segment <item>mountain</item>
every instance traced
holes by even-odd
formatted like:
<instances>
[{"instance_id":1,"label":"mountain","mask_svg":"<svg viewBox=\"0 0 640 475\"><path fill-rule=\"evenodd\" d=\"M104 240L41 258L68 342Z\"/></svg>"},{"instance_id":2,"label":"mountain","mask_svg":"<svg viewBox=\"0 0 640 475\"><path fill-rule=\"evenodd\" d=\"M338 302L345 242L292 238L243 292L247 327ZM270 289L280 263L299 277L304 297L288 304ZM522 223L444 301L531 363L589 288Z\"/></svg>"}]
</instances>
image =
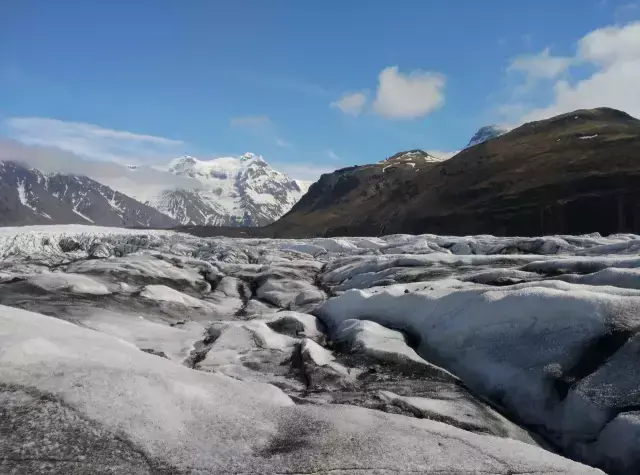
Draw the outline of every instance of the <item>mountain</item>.
<instances>
[{"instance_id":1,"label":"mountain","mask_svg":"<svg viewBox=\"0 0 640 475\"><path fill-rule=\"evenodd\" d=\"M387 162L342 169L322 176L292 210L271 226L246 231L247 235L284 237L381 235L399 233L459 235L485 234L523 236L562 234L640 232L640 142L640 121L623 112L607 108L573 111L548 119L525 124L500 136L465 149L448 160L439 162L423 161L419 167L401 159L405 152ZM190 231L206 235L221 231L203 229Z\"/></svg>"},{"instance_id":2,"label":"mountain","mask_svg":"<svg viewBox=\"0 0 640 475\"><path fill-rule=\"evenodd\" d=\"M406 151L399 152L386 159L381 163L392 166L405 165L411 166L413 168L417 167L419 168L421 164L428 163L437 163L445 160L445 158L436 157L420 149L414 149Z\"/></svg>"},{"instance_id":3,"label":"mountain","mask_svg":"<svg viewBox=\"0 0 640 475\"><path fill-rule=\"evenodd\" d=\"M415 149L397 153L380 162L368 165L346 167L321 176L319 180L311 185L309 189L287 214L273 224L262 227L225 228L205 226L184 226L183 230L199 235L225 235L239 237L295 237L350 234L351 230L350 223L364 223L375 218L378 212L376 206L380 203L387 202L394 203L407 187L417 187L416 178L428 170L441 164L444 160L421 150ZM364 232L365 227L358 225L353 232ZM377 229L374 225L370 232L377 235ZM310 220L306 221L307 213Z\"/></svg>"},{"instance_id":4,"label":"mountain","mask_svg":"<svg viewBox=\"0 0 640 475\"><path fill-rule=\"evenodd\" d=\"M16 162L0 161L0 225L51 224L93 224L110 226L165 228L175 226L178 222L154 209L87 177L57 173L53 174L46 174Z\"/></svg>"},{"instance_id":5,"label":"mountain","mask_svg":"<svg viewBox=\"0 0 640 475\"><path fill-rule=\"evenodd\" d=\"M271 223L287 212L300 198L306 190L303 183L292 179L270 167L261 156L249 153L237 157L223 157L205 161L188 156L173 160L168 165L154 167L178 176L196 179L202 184L200 189L172 189L162 190L150 199L146 200L147 204L186 225L243 226L261 226Z\"/></svg>"},{"instance_id":6,"label":"mountain","mask_svg":"<svg viewBox=\"0 0 640 475\"><path fill-rule=\"evenodd\" d=\"M488 125L480 128L474 135L470 140L466 147L468 148L498 137L505 134L508 130L508 129L495 125Z\"/></svg>"}]
</instances>

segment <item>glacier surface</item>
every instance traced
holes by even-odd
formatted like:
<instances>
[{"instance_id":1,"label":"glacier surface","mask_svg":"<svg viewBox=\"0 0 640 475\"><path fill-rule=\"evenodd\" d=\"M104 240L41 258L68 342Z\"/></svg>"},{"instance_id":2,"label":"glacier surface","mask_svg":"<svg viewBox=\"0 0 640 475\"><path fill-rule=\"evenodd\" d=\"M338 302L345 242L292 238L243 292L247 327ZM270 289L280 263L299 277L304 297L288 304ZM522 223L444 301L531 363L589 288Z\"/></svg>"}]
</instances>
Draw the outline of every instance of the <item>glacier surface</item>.
<instances>
[{"instance_id":1,"label":"glacier surface","mask_svg":"<svg viewBox=\"0 0 640 475\"><path fill-rule=\"evenodd\" d=\"M321 473L585 474L592 473L635 474L640 463L637 445L640 429L640 335L640 280L639 235L552 236L535 238L457 237L427 235L293 240L202 238L171 232L70 225L0 228L0 448L0 471L8 473Z\"/></svg>"}]
</instances>

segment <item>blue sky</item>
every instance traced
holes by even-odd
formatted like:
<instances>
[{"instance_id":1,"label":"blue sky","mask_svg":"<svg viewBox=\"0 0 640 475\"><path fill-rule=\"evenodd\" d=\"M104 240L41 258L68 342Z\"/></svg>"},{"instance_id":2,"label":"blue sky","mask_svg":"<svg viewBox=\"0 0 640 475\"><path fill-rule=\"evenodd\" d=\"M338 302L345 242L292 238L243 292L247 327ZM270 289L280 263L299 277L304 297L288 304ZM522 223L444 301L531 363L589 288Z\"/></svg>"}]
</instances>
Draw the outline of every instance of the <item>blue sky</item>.
<instances>
[{"instance_id":1,"label":"blue sky","mask_svg":"<svg viewBox=\"0 0 640 475\"><path fill-rule=\"evenodd\" d=\"M516 124L571 108L610 105L640 116L640 95L632 83L640 84L640 3L611 0L541 0L534 2L506 0L395 0L327 0L320 2L285 0L220 1L204 0L116 0L99 2L82 0L1 0L0 5L0 134L25 143L59 147L89 158L123 161L156 161L186 153L201 157L256 152L288 173L311 179L317 172L348 165L378 161L398 151L411 148L448 152L460 149L480 126L492 123Z\"/></svg>"}]
</instances>

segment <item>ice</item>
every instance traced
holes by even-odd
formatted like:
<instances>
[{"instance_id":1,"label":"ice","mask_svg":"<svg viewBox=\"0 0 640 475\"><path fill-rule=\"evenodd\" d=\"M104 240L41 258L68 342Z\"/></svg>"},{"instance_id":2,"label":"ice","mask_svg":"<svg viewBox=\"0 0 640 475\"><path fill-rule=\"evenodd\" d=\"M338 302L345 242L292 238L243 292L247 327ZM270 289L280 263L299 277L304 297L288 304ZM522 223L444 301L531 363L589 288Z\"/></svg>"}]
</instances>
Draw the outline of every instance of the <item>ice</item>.
<instances>
[{"instance_id":1,"label":"ice","mask_svg":"<svg viewBox=\"0 0 640 475\"><path fill-rule=\"evenodd\" d=\"M202 307L207 304L201 300L192 297L169 287L162 285L146 285L140 293L141 297L154 300L179 303L188 307Z\"/></svg>"},{"instance_id":2,"label":"ice","mask_svg":"<svg viewBox=\"0 0 640 475\"><path fill-rule=\"evenodd\" d=\"M147 255L132 255L121 258L90 260L85 260L70 264L67 272L92 275L105 275L117 278L125 276L131 282L151 282L159 284L168 283L174 286L195 291L207 290L209 287L196 267L187 267L179 268L166 261Z\"/></svg>"},{"instance_id":3,"label":"ice","mask_svg":"<svg viewBox=\"0 0 640 475\"><path fill-rule=\"evenodd\" d=\"M49 292L54 292L67 291L80 294L101 295L106 295L111 293L107 286L84 275L69 273L47 272L29 277L27 280L28 283Z\"/></svg>"},{"instance_id":4,"label":"ice","mask_svg":"<svg viewBox=\"0 0 640 475\"><path fill-rule=\"evenodd\" d=\"M579 283L595 286L611 286L634 289L640 289L640 268L634 268L630 269L622 268L608 268L586 275L581 275L571 274L562 276L557 278L568 282Z\"/></svg>"},{"instance_id":5,"label":"ice","mask_svg":"<svg viewBox=\"0 0 640 475\"><path fill-rule=\"evenodd\" d=\"M610 473L634 473L640 465L640 453L637 452L640 445L640 411L629 411L617 415L601 432L595 445L598 447L597 455L604 453L608 455L604 468ZM582 454L585 459L589 460L594 454L590 452L590 448L586 448Z\"/></svg>"},{"instance_id":6,"label":"ice","mask_svg":"<svg viewBox=\"0 0 640 475\"><path fill-rule=\"evenodd\" d=\"M263 314L262 318L266 319L269 327L281 333L293 336L303 335L308 338L317 338L323 335L320 321L313 315L290 311L284 311L282 312Z\"/></svg>"},{"instance_id":7,"label":"ice","mask_svg":"<svg viewBox=\"0 0 640 475\"><path fill-rule=\"evenodd\" d=\"M119 314L108 310L100 309L92 313L83 319L79 319L78 323L84 326L132 343L137 347L144 350L151 350L163 354L168 358L175 361L181 362L188 358L196 343L204 338L205 332L203 325L195 322L186 322L179 326L172 327L156 321L152 321L141 316Z\"/></svg>"},{"instance_id":8,"label":"ice","mask_svg":"<svg viewBox=\"0 0 640 475\"><path fill-rule=\"evenodd\" d=\"M33 424L37 416L32 409L48 407L50 412L49 444L65 442L65 447L77 447L76 457L85 455L80 442L71 438L72 431L84 430L81 421L90 419L105 442L117 434L145 456L146 463L161 467L168 473L196 472L213 474L238 473L349 473L366 471L370 473L435 472L484 472L500 474L519 472L580 474L601 473L533 446L512 440L474 434L434 421L416 419L348 406L296 406L280 390L268 385L236 381L225 376L192 370L169 360L142 352L119 339L46 316L0 306L0 373L3 407L9 409L17 427ZM4 462L6 468L19 471L33 462L19 456ZM106 462L89 452L87 471L94 472ZM24 387L32 394L51 395L35 400L20 394ZM69 414L64 423L57 416L63 409ZM27 438L20 449L29 450ZM51 400L63 405L51 406ZM23 409L31 404L31 412Z\"/></svg>"},{"instance_id":9,"label":"ice","mask_svg":"<svg viewBox=\"0 0 640 475\"><path fill-rule=\"evenodd\" d=\"M423 359L412 349L408 346L402 333L384 327L372 321L363 321L347 319L339 323L330 333L333 340L346 346L350 352L361 353L378 360L402 364L412 363L432 367L435 371L440 372L447 377L455 378L443 370L432 365Z\"/></svg>"},{"instance_id":10,"label":"ice","mask_svg":"<svg viewBox=\"0 0 640 475\"><path fill-rule=\"evenodd\" d=\"M380 391L379 396L385 403L392 404L409 411L420 417L449 423L472 430L483 432L487 430L485 426L487 413L485 408L477 401L466 399L453 395L446 399L439 399L419 397L407 397L398 395L388 391ZM494 425L507 432L504 436L534 444L535 440L525 431L510 424L496 412Z\"/></svg>"},{"instance_id":11,"label":"ice","mask_svg":"<svg viewBox=\"0 0 640 475\"><path fill-rule=\"evenodd\" d=\"M322 366L326 366L332 364L336 358L330 352L310 339L305 339L302 343L301 349L301 353L303 357L312 361L317 365Z\"/></svg>"},{"instance_id":12,"label":"ice","mask_svg":"<svg viewBox=\"0 0 640 475\"><path fill-rule=\"evenodd\" d=\"M307 304L317 303L323 301L326 297L323 291L319 290L313 285L303 281L279 280L269 280L258 288L257 293L258 298L262 299L279 307L286 308L300 308Z\"/></svg>"},{"instance_id":13,"label":"ice","mask_svg":"<svg viewBox=\"0 0 640 475\"><path fill-rule=\"evenodd\" d=\"M0 228L0 302L49 316L39 316L0 306L0 384L0 399L12 410L10 417L23 417L25 401L41 401L41 393L56 396L35 412L56 411L56 423L90 420L107 445L123 452L121 473L138 473L141 452L168 473L228 473L228 466L238 473L300 473L336 471L418 471L514 473L589 473L588 469L547 453L535 445L549 443L561 453L620 475L635 475L639 397L637 352L640 323L639 237L632 234L524 237L406 235L295 240L200 238L170 231L132 230L77 225ZM59 444L75 448L80 440L69 427ZM107 450L94 447L89 457L106 457ZM118 448L118 440L130 440L132 449ZM24 473L39 473L30 465L22 465ZM271 404L253 393L271 394ZM25 421L14 434L27 434ZM506 438L528 443L526 449Z\"/></svg>"},{"instance_id":14,"label":"ice","mask_svg":"<svg viewBox=\"0 0 640 475\"><path fill-rule=\"evenodd\" d=\"M617 362L618 355L628 365L636 365L621 353L628 347L617 350L616 341L624 342L630 328L637 328L640 323L640 297L620 295L613 287L610 294L607 289L565 284L554 288L542 286L532 282L497 290L483 289L457 290L449 288L407 294L389 291L377 292L352 290L324 303L317 312L330 328L330 335L338 335L342 325L348 324L354 318L365 318L395 328L402 328L418 342L417 351L424 357L455 374L480 393L495 400L517 414L519 419L532 426L545 426L549 437L564 434L557 441L574 453L598 465L607 465L606 451L591 446L589 457L585 457L580 447L584 440L593 440L606 424L611 410L624 405L611 397L625 398L626 404L637 404L640 395L629 390L637 387L636 371ZM618 351L617 355L598 371L580 382L571 380L582 374L574 368L582 364L597 365L607 354L592 345L598 341L603 341L602 345L615 345L609 351ZM585 389L601 373L610 374L614 367L617 375L589 390ZM598 401L596 405L578 396L585 392ZM612 333L621 335L619 340L606 336ZM592 363L579 363L586 358L591 358ZM628 452L626 459L634 456Z\"/></svg>"}]
</instances>

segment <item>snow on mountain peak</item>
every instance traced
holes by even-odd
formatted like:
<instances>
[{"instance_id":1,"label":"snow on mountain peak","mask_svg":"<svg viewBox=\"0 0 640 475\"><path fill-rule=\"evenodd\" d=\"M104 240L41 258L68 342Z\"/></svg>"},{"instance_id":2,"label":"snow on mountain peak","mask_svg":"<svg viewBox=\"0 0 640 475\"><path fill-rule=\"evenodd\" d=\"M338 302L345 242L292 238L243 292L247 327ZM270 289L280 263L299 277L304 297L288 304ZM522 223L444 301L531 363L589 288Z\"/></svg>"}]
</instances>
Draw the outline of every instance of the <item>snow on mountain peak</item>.
<instances>
[{"instance_id":1,"label":"snow on mountain peak","mask_svg":"<svg viewBox=\"0 0 640 475\"><path fill-rule=\"evenodd\" d=\"M248 152L239 157L241 161L245 161L253 159L263 160L264 159L260 156L250 152Z\"/></svg>"},{"instance_id":2,"label":"snow on mountain peak","mask_svg":"<svg viewBox=\"0 0 640 475\"><path fill-rule=\"evenodd\" d=\"M411 150L399 152L379 163L392 163L396 164L405 163L415 167L416 163L418 165L425 163L435 163L444 161L444 158L436 157L420 149Z\"/></svg>"},{"instance_id":3,"label":"snow on mountain peak","mask_svg":"<svg viewBox=\"0 0 640 475\"><path fill-rule=\"evenodd\" d=\"M246 153L237 157L230 156L201 160L190 156L186 156L173 160L168 165L155 167L178 176L185 176L198 180L203 186L199 189L165 189L149 201L150 205L185 224L202 224L223 226L244 225L252 226L264 225L276 220L290 209L306 191L298 182L271 168L262 156L252 153Z\"/></svg>"}]
</instances>

